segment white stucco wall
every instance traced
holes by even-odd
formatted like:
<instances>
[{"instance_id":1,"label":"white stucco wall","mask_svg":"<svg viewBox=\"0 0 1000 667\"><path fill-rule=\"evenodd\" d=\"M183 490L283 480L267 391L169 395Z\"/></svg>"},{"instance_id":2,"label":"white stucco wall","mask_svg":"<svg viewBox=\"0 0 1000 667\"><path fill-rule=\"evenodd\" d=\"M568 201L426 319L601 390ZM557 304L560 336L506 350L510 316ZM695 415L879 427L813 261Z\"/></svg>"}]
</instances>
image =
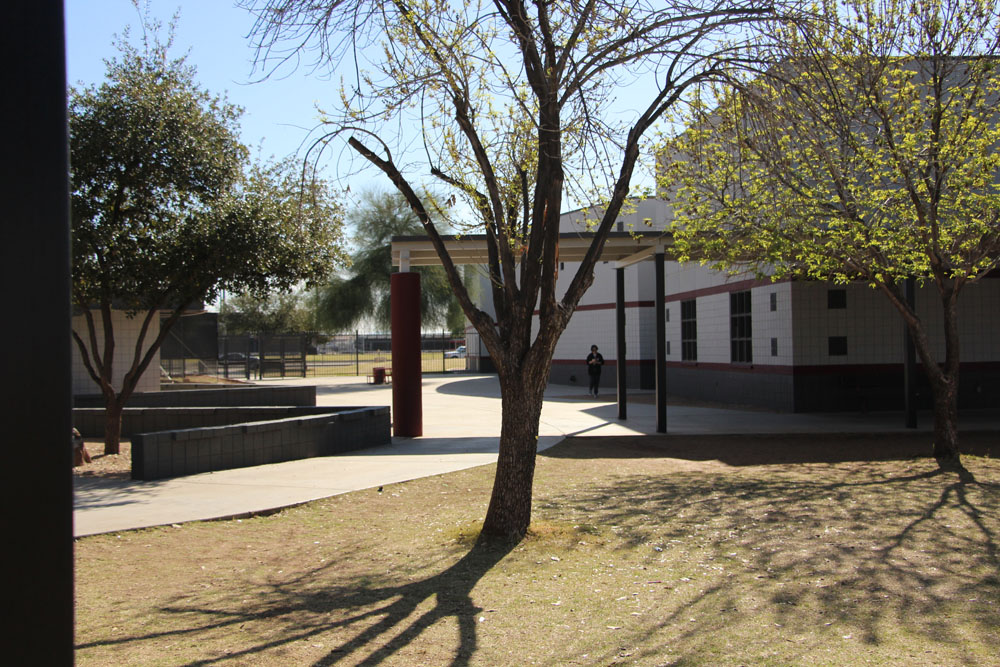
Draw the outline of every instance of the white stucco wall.
<instances>
[{"instance_id":1,"label":"white stucco wall","mask_svg":"<svg viewBox=\"0 0 1000 667\"><path fill-rule=\"evenodd\" d=\"M860 283L847 286L847 309L828 309L827 291L838 286L815 282L770 282L754 280L752 275L731 276L694 263L682 265L671 261L665 263L668 362L681 362L681 299L697 299L698 364L731 364L729 293L741 288L751 290L754 366L802 366L900 363L903 325L898 314L883 294ZM595 267L594 281L557 345L554 360L567 364L584 358L591 344L597 344L607 360L615 360L615 263L599 262ZM962 362L997 362L1000 358L1000 279L988 279L966 287L959 301ZM653 360L655 353L654 265L650 260L626 268L626 334L629 360ZM669 217L669 206L663 201L645 201L621 216L621 228L641 231L662 229ZM927 324L938 354L944 354L940 309L934 287L926 286L918 290L918 309ZM562 232L587 231L586 220L596 221L599 211L576 211L563 215ZM563 294L579 264L562 262L557 282L557 295ZM829 355L830 336L847 336L848 355ZM771 310L772 293L775 309Z\"/></svg>"},{"instance_id":2,"label":"white stucco wall","mask_svg":"<svg viewBox=\"0 0 1000 667\"><path fill-rule=\"evenodd\" d=\"M123 311L114 310L112 314L112 325L115 336L115 348L113 356L113 366L112 383L116 390L120 390L125 373L131 365L135 347L142 321L142 314L129 319ZM78 346L74 340L72 347L73 355L72 362L73 394L100 394L100 390L85 368ZM157 351L153 360L139 381L135 392L159 391L160 366L159 351ZM73 330L89 345L89 335L85 317L81 314L73 316L72 322ZM94 310L94 318L99 346L103 353L103 328L100 313ZM159 334L159 317L155 317L151 323L145 339L147 343Z\"/></svg>"}]
</instances>

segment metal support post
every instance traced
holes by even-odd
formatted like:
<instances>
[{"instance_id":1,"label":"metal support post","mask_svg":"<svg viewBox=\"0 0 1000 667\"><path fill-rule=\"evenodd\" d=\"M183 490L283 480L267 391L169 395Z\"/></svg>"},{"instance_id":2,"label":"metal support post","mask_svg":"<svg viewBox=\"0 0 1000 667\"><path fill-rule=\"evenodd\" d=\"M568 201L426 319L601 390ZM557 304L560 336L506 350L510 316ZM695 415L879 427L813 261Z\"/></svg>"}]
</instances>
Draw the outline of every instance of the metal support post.
<instances>
[{"instance_id":1,"label":"metal support post","mask_svg":"<svg viewBox=\"0 0 1000 667\"><path fill-rule=\"evenodd\" d=\"M392 384L393 407L392 414L394 435L408 437L422 436L422 416L420 298L420 274L413 272L399 272L391 274L391 286Z\"/></svg>"},{"instance_id":2,"label":"metal support post","mask_svg":"<svg viewBox=\"0 0 1000 667\"><path fill-rule=\"evenodd\" d=\"M666 367L665 296L665 276L664 253L658 252L654 254L655 266L655 281L656 355L655 361L656 373L655 397L656 407L656 432L661 433L667 433L667 390Z\"/></svg>"},{"instance_id":3,"label":"metal support post","mask_svg":"<svg viewBox=\"0 0 1000 667\"><path fill-rule=\"evenodd\" d=\"M0 159L0 184L4 203L3 284L7 286L3 332L4 364L4 481L1 486L4 511L5 554L4 603L9 612L2 629L5 665L72 665L74 648L72 418L70 271L70 232L63 3L51 2L17 2L6 6L4 20L0 26L0 53L3 57L4 125L8 129Z\"/></svg>"},{"instance_id":4,"label":"metal support post","mask_svg":"<svg viewBox=\"0 0 1000 667\"><path fill-rule=\"evenodd\" d=\"M904 395L905 427L913 429L917 428L916 385L916 356L914 342L908 326L904 325ZM915 280L911 277L904 280L904 297L909 308L915 312Z\"/></svg>"},{"instance_id":5,"label":"metal support post","mask_svg":"<svg viewBox=\"0 0 1000 667\"><path fill-rule=\"evenodd\" d=\"M616 356L617 384L618 419L623 420L627 419L627 377L626 354L626 340L625 333L626 325L625 302L625 268L618 268L616 272L616 341L617 345Z\"/></svg>"}]
</instances>

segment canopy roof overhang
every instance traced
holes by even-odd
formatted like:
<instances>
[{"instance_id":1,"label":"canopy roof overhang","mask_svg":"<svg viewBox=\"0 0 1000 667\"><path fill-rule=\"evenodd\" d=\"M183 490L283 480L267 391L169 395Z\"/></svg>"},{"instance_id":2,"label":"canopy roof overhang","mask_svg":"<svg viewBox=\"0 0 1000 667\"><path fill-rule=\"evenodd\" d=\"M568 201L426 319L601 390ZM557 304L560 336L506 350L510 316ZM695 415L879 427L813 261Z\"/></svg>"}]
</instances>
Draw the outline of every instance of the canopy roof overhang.
<instances>
[{"instance_id":1,"label":"canopy roof overhang","mask_svg":"<svg viewBox=\"0 0 1000 667\"><path fill-rule=\"evenodd\" d=\"M670 254L673 242L672 234L659 232L637 236L630 232L610 232L597 261L614 261L617 268L622 268L648 258L657 253ZM399 267L416 266L434 266L442 264L428 236L393 236L392 241L392 264ZM447 251L455 264L468 264L483 265L488 264L487 238L485 234L455 236L442 235ZM558 260L566 262L580 262L594 241L595 234L591 232L572 232L559 234Z\"/></svg>"}]
</instances>

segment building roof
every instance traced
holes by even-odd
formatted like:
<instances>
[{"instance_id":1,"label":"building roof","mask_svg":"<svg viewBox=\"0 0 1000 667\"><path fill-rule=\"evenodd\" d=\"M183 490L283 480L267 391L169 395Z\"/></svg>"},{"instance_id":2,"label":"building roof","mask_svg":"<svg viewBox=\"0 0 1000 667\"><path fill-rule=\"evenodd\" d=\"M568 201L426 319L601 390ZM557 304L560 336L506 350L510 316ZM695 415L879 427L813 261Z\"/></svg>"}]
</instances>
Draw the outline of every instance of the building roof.
<instances>
[{"instance_id":1,"label":"building roof","mask_svg":"<svg viewBox=\"0 0 1000 667\"><path fill-rule=\"evenodd\" d=\"M630 232L610 232L598 261L615 261L620 268L642 260L658 252L669 253L672 245L672 234L660 232L642 235L636 235ZM392 241L392 264L399 267L407 257L409 266L427 266L442 265L429 237L422 236L393 236ZM454 236L442 235L447 250L455 264L488 264L487 239L485 234ZM559 235L558 261L578 262L583 259L595 236L594 232L566 232Z\"/></svg>"}]
</instances>

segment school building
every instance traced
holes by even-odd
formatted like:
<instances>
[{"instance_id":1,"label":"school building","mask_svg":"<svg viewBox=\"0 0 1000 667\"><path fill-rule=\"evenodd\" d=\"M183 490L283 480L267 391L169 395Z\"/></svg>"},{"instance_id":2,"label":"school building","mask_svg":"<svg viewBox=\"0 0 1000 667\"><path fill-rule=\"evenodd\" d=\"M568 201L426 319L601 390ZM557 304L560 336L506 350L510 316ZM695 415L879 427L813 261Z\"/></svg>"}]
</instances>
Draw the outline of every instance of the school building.
<instances>
[{"instance_id":1,"label":"school building","mask_svg":"<svg viewBox=\"0 0 1000 667\"><path fill-rule=\"evenodd\" d=\"M661 393L724 404L752 406L790 412L903 409L905 330L900 315L883 294L863 283L839 285L815 281L758 279L752 276L731 276L693 262L681 265L672 258L668 228L669 206L662 200L633 201L630 212L623 214L595 268L594 282L581 301L556 349L549 382L587 387L585 360L591 345L598 345L606 361L601 385L609 395L617 389L619 364L624 363L624 389L656 389L658 368L663 369ZM1000 276L994 274L964 288L959 303L961 353L960 408L1000 407L1000 288ZM916 309L928 327L939 358L944 354L942 316L936 290L932 285L916 286ZM560 238L560 257L572 257L574 245L589 245L585 210L563 214ZM472 370L492 371L488 354L469 328L469 363ZM930 391L917 361L915 395L916 407L930 407ZM485 241L466 236L461 243L447 243L463 262ZM559 264L557 295L566 289L578 264L565 260ZM406 247L416 253L422 241L411 238L393 240L396 259ZM657 259L661 260L662 278L657 277ZM478 290L488 302L490 289ZM642 233L638 241L630 232Z\"/></svg>"}]
</instances>

